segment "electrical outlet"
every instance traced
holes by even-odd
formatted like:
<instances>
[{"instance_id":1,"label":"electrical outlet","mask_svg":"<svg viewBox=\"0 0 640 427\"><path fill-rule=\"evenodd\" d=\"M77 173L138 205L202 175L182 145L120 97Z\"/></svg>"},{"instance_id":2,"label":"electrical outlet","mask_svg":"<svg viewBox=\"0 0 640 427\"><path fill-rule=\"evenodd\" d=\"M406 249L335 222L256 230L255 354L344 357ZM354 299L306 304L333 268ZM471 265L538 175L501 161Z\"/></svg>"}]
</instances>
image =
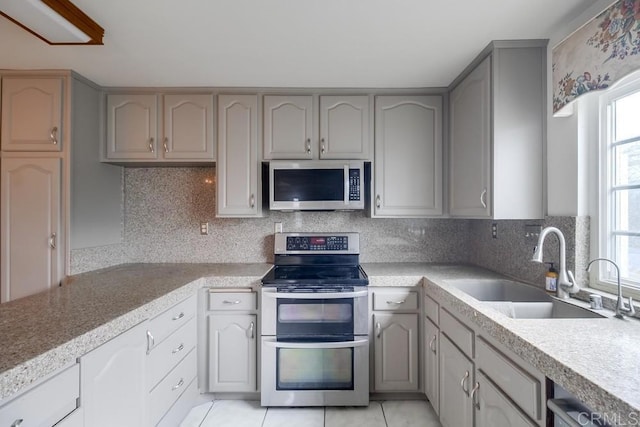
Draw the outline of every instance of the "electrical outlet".
<instances>
[{"instance_id":1,"label":"electrical outlet","mask_svg":"<svg viewBox=\"0 0 640 427\"><path fill-rule=\"evenodd\" d=\"M282 222L275 222L274 225L274 233L282 233L283 231L283 226Z\"/></svg>"},{"instance_id":2,"label":"electrical outlet","mask_svg":"<svg viewBox=\"0 0 640 427\"><path fill-rule=\"evenodd\" d=\"M207 222L201 222L200 225L200 234L203 235L208 235L209 233L209 223Z\"/></svg>"},{"instance_id":3,"label":"electrical outlet","mask_svg":"<svg viewBox=\"0 0 640 427\"><path fill-rule=\"evenodd\" d=\"M492 238L497 239L497 223L492 223L491 230L492 234Z\"/></svg>"}]
</instances>

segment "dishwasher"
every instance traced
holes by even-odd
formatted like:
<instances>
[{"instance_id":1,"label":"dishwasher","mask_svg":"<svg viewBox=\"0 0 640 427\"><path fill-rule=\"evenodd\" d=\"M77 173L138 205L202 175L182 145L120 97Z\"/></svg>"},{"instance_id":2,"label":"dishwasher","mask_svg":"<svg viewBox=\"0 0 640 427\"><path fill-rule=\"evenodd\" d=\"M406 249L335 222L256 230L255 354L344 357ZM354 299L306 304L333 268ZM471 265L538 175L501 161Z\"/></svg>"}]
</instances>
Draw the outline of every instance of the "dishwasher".
<instances>
[{"instance_id":1,"label":"dishwasher","mask_svg":"<svg viewBox=\"0 0 640 427\"><path fill-rule=\"evenodd\" d=\"M547 406L551 413L551 417L552 421L551 426L556 427L606 427L611 426L603 421L599 414L595 413L574 396L558 385L554 383L554 398L547 400Z\"/></svg>"}]
</instances>

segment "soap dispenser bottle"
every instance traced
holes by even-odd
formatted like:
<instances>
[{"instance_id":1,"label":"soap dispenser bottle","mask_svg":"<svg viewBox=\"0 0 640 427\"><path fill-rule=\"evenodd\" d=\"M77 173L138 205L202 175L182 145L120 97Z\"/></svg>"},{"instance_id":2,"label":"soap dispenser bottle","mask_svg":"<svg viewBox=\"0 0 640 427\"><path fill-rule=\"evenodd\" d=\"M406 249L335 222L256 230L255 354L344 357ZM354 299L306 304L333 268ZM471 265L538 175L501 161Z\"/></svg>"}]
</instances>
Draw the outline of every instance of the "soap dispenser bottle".
<instances>
[{"instance_id":1,"label":"soap dispenser bottle","mask_svg":"<svg viewBox=\"0 0 640 427\"><path fill-rule=\"evenodd\" d=\"M545 275L545 290L550 293L556 293L557 289L557 284L558 274L554 267L554 263L550 262L549 263L545 263L550 265L548 272Z\"/></svg>"}]
</instances>

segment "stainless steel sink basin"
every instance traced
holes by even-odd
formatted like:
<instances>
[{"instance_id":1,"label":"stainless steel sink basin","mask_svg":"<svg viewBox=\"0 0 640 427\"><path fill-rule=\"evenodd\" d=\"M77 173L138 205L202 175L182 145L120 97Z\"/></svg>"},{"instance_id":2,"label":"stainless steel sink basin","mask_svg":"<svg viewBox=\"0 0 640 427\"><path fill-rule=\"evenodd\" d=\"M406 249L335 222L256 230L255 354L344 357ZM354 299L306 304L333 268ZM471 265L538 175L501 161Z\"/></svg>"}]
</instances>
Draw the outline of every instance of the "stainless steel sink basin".
<instances>
[{"instance_id":1,"label":"stainless steel sink basin","mask_svg":"<svg viewBox=\"0 0 640 427\"><path fill-rule=\"evenodd\" d=\"M502 279L457 279L447 281L448 285L452 286L482 302L487 306L510 317L518 319L544 319L567 318L604 318L604 316L589 310L549 296L542 290L526 284L510 280Z\"/></svg>"},{"instance_id":2,"label":"stainless steel sink basin","mask_svg":"<svg viewBox=\"0 0 640 427\"><path fill-rule=\"evenodd\" d=\"M449 285L456 288L480 301L500 301L523 302L551 302L552 298L546 294L543 290L515 281L503 279L458 279L446 281Z\"/></svg>"}]
</instances>

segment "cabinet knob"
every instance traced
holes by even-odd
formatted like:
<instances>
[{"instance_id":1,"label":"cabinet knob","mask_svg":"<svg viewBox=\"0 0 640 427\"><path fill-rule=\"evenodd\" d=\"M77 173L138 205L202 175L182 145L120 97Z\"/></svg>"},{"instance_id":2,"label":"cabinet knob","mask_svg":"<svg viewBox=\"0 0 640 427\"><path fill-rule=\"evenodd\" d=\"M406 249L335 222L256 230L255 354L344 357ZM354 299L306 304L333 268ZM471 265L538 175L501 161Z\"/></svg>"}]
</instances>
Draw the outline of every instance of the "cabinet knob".
<instances>
[{"instance_id":1,"label":"cabinet knob","mask_svg":"<svg viewBox=\"0 0 640 427\"><path fill-rule=\"evenodd\" d=\"M376 332L377 330L376 334L377 338L380 338L381 334L381 325L378 321L376 324Z\"/></svg>"},{"instance_id":2,"label":"cabinet knob","mask_svg":"<svg viewBox=\"0 0 640 427\"><path fill-rule=\"evenodd\" d=\"M397 301L386 301L387 304L394 305L401 305L405 303L407 301L405 300L401 300Z\"/></svg>"},{"instance_id":3,"label":"cabinet knob","mask_svg":"<svg viewBox=\"0 0 640 427\"><path fill-rule=\"evenodd\" d=\"M382 196L378 195L376 197L376 207L379 208L381 207L381 197Z\"/></svg>"},{"instance_id":4,"label":"cabinet knob","mask_svg":"<svg viewBox=\"0 0 640 427\"><path fill-rule=\"evenodd\" d=\"M321 141L321 153L324 154L325 152L325 138L322 138Z\"/></svg>"},{"instance_id":5,"label":"cabinet knob","mask_svg":"<svg viewBox=\"0 0 640 427\"><path fill-rule=\"evenodd\" d=\"M429 348L435 355L436 353L436 348L432 345L434 344L436 339L436 335L434 335L430 341L429 344Z\"/></svg>"},{"instance_id":6,"label":"cabinet knob","mask_svg":"<svg viewBox=\"0 0 640 427\"><path fill-rule=\"evenodd\" d=\"M251 194L250 199L250 207L253 208L255 207L255 195L253 194Z\"/></svg>"},{"instance_id":7,"label":"cabinet knob","mask_svg":"<svg viewBox=\"0 0 640 427\"><path fill-rule=\"evenodd\" d=\"M225 300L224 299L223 304L228 305L236 305L241 303L241 301L239 300L235 300L231 301L229 300Z\"/></svg>"},{"instance_id":8,"label":"cabinet knob","mask_svg":"<svg viewBox=\"0 0 640 427\"><path fill-rule=\"evenodd\" d=\"M16 427L20 426L23 422L25 420L21 419L18 419L14 421L10 426L11 427Z\"/></svg>"},{"instance_id":9,"label":"cabinet knob","mask_svg":"<svg viewBox=\"0 0 640 427\"><path fill-rule=\"evenodd\" d=\"M55 126L54 126L51 131L50 135L50 139L53 144L56 145L58 144L57 134L58 128Z\"/></svg>"},{"instance_id":10,"label":"cabinet knob","mask_svg":"<svg viewBox=\"0 0 640 427\"><path fill-rule=\"evenodd\" d=\"M465 384L470 375L469 371L465 371L465 374L461 380L460 385L462 389L467 396L469 396L469 391L468 387L465 387Z\"/></svg>"},{"instance_id":11,"label":"cabinet knob","mask_svg":"<svg viewBox=\"0 0 640 427\"><path fill-rule=\"evenodd\" d=\"M169 152L168 145L168 137L165 137L163 143L164 152L167 153Z\"/></svg>"},{"instance_id":12,"label":"cabinet knob","mask_svg":"<svg viewBox=\"0 0 640 427\"><path fill-rule=\"evenodd\" d=\"M309 155L311 152L311 140L309 137L306 141L306 151Z\"/></svg>"},{"instance_id":13,"label":"cabinet knob","mask_svg":"<svg viewBox=\"0 0 640 427\"><path fill-rule=\"evenodd\" d=\"M479 402L476 402L475 397L480 387L480 383L476 382L473 389L472 390L470 396L472 403L472 405L476 407L477 410L480 410L480 407Z\"/></svg>"},{"instance_id":14,"label":"cabinet knob","mask_svg":"<svg viewBox=\"0 0 640 427\"><path fill-rule=\"evenodd\" d=\"M154 346L155 345L155 341L153 336L150 331L148 331L146 332L147 338L147 349L146 353L149 354L151 350Z\"/></svg>"},{"instance_id":15,"label":"cabinet knob","mask_svg":"<svg viewBox=\"0 0 640 427\"><path fill-rule=\"evenodd\" d=\"M487 190L488 189L484 188L480 196L480 200L481 204L485 209L487 208L486 199Z\"/></svg>"},{"instance_id":16,"label":"cabinet knob","mask_svg":"<svg viewBox=\"0 0 640 427\"><path fill-rule=\"evenodd\" d=\"M172 350L172 354L178 353L179 352L183 350L184 348L184 343L181 343L178 347Z\"/></svg>"},{"instance_id":17,"label":"cabinet knob","mask_svg":"<svg viewBox=\"0 0 640 427\"><path fill-rule=\"evenodd\" d=\"M54 231L51 235L49 240L50 248L54 250L57 248L57 235Z\"/></svg>"},{"instance_id":18,"label":"cabinet knob","mask_svg":"<svg viewBox=\"0 0 640 427\"><path fill-rule=\"evenodd\" d=\"M149 140L149 146L148 144L149 150L152 153L154 153L154 146L153 148L154 139L152 136Z\"/></svg>"},{"instance_id":19,"label":"cabinet knob","mask_svg":"<svg viewBox=\"0 0 640 427\"><path fill-rule=\"evenodd\" d=\"M185 315L185 313L184 312L180 312L180 313L172 318L173 321L178 320L184 317Z\"/></svg>"},{"instance_id":20,"label":"cabinet knob","mask_svg":"<svg viewBox=\"0 0 640 427\"><path fill-rule=\"evenodd\" d=\"M172 387L172 391L174 391L181 387L184 383L184 379L182 377L177 384Z\"/></svg>"},{"instance_id":21,"label":"cabinet knob","mask_svg":"<svg viewBox=\"0 0 640 427\"><path fill-rule=\"evenodd\" d=\"M254 322L251 322L249 327L250 339L253 339L255 335L254 334L254 329L255 327Z\"/></svg>"}]
</instances>

